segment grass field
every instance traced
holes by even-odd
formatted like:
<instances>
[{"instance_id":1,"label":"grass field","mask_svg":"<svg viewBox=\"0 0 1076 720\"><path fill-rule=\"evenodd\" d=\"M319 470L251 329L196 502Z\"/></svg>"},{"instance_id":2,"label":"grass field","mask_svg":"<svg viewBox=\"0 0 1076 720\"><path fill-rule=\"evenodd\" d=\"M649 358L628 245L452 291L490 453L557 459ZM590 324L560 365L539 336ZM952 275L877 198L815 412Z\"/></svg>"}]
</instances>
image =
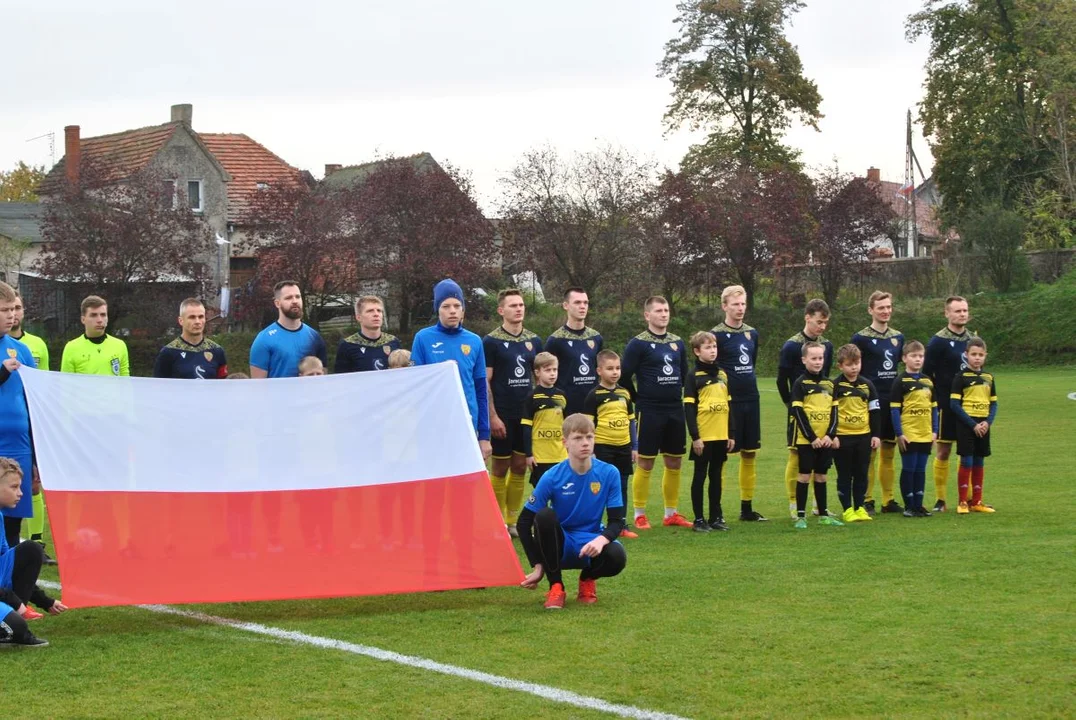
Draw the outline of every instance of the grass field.
<instances>
[{"instance_id":1,"label":"grass field","mask_svg":"<svg viewBox=\"0 0 1076 720\"><path fill-rule=\"evenodd\" d=\"M793 531L783 490L782 408L775 392L763 392L765 434L756 507L774 520L768 523L737 523L724 535L658 528L627 544L629 565L622 576L599 583L599 605L586 608L573 603L574 573L569 574L569 606L559 614L541 610L541 594L510 588L406 596L202 606L203 613L365 645L557 688L627 706L696 718L724 716L1060 717L1076 715L1076 574L1074 441L1076 434L1076 371L1055 369L998 371L1000 410L984 490L998 514L912 520L890 515L854 526ZM602 713L460 678L138 608L104 608L75 611L34 623L51 648L0 654L3 717L432 717L436 718L603 717ZM734 486L726 496L726 516L733 516L738 498ZM660 517L660 493L655 482L651 515ZM688 509L688 467L682 492L682 509ZM928 469L927 500L933 504L933 486ZM956 495L954 461L949 496Z\"/></svg>"}]
</instances>

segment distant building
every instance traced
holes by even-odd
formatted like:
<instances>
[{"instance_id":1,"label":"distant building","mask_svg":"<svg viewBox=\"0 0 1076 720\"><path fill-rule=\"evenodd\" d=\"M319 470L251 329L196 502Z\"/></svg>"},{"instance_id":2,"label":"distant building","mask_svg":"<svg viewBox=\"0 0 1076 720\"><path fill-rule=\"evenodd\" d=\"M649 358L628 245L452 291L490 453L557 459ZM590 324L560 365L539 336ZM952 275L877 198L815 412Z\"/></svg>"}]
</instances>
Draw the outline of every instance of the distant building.
<instances>
[{"instance_id":1,"label":"distant building","mask_svg":"<svg viewBox=\"0 0 1076 720\"><path fill-rule=\"evenodd\" d=\"M890 205L896 215L900 227L896 242L887 238L879 238L872 253L876 257L931 257L934 251L941 249L947 241L959 238L955 233L941 231L938 214L943 199L932 176L913 190L899 183L881 180L879 169L872 167L867 170L866 179L884 201ZM914 215L910 212L914 204Z\"/></svg>"}]
</instances>

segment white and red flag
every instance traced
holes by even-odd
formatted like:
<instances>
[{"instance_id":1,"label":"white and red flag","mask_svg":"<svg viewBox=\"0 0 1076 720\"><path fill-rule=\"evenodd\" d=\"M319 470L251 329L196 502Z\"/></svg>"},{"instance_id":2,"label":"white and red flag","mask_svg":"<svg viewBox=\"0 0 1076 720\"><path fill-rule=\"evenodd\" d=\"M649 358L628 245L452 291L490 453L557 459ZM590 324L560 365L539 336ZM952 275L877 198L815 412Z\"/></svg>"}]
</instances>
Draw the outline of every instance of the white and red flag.
<instances>
[{"instance_id":1,"label":"white and red flag","mask_svg":"<svg viewBox=\"0 0 1076 720\"><path fill-rule=\"evenodd\" d=\"M404 369L324 377L210 382L77 375L20 369L29 402L37 462L42 477L66 603L72 606L243 601L400 593L506 585L521 582L523 574L500 514L472 428L456 368L451 363Z\"/></svg>"}]
</instances>

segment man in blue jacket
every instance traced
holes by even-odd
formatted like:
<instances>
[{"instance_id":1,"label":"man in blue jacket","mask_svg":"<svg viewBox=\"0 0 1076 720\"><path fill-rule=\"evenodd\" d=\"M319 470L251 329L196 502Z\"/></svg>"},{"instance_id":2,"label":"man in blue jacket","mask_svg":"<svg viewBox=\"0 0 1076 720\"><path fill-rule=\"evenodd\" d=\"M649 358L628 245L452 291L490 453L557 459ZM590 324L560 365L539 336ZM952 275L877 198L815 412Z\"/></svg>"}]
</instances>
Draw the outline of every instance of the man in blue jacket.
<instances>
[{"instance_id":1,"label":"man in blue jacket","mask_svg":"<svg viewBox=\"0 0 1076 720\"><path fill-rule=\"evenodd\" d=\"M434 305L438 314L438 322L415 333L412 349L412 361L415 366L454 361L457 365L472 422L478 438L483 458L489 459L491 451L485 355L481 338L476 334L464 329L462 325L465 311L465 300L460 286L452 279L444 279L434 287Z\"/></svg>"}]
</instances>

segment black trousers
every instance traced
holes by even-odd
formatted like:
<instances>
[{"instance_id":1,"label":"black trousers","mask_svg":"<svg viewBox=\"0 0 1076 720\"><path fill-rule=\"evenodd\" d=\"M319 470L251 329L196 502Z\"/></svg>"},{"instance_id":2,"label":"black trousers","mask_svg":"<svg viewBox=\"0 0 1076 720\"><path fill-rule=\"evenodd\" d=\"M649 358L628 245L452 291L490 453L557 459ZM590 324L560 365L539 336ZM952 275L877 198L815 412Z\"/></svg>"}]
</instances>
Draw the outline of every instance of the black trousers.
<instances>
[{"instance_id":1,"label":"black trousers","mask_svg":"<svg viewBox=\"0 0 1076 720\"><path fill-rule=\"evenodd\" d=\"M703 511L703 486L709 479L708 496L710 510L709 521L713 522L724 515L721 507L722 489L722 470L727 458L727 440L705 441L702 455L696 454L692 449L691 456L694 461L693 478L691 488L691 498L695 519L705 518Z\"/></svg>"},{"instance_id":2,"label":"black trousers","mask_svg":"<svg viewBox=\"0 0 1076 720\"><path fill-rule=\"evenodd\" d=\"M551 585L562 582L562 559L565 537L563 529L554 510L547 507L536 513L534 524L534 537L538 547L543 567ZM605 546L598 556L590 559L590 566L582 568L580 575L581 580L595 579L616 576L626 567L626 553L622 545L614 541Z\"/></svg>"},{"instance_id":3,"label":"black trousers","mask_svg":"<svg viewBox=\"0 0 1076 720\"><path fill-rule=\"evenodd\" d=\"M4 531L8 547L13 548L19 544L21 528L22 518L14 517L4 516Z\"/></svg>"},{"instance_id":4,"label":"black trousers","mask_svg":"<svg viewBox=\"0 0 1076 720\"><path fill-rule=\"evenodd\" d=\"M834 453L834 459L837 469L837 491L843 509L863 507L868 481L868 474L871 455L870 434L839 436L840 446Z\"/></svg>"}]
</instances>

